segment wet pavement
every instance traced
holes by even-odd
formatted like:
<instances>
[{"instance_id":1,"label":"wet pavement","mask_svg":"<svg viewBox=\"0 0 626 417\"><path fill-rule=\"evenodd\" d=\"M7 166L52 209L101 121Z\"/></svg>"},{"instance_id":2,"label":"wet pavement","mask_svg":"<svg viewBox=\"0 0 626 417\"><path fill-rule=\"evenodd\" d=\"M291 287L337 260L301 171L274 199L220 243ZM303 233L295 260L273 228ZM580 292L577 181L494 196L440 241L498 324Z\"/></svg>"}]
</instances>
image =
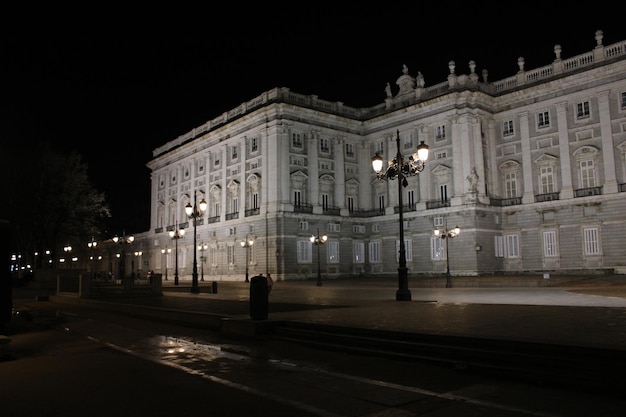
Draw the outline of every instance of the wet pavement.
<instances>
[{"instance_id":1,"label":"wet pavement","mask_svg":"<svg viewBox=\"0 0 626 417\"><path fill-rule=\"evenodd\" d=\"M626 348L626 277L618 276L611 279L598 279L561 284L553 287L515 287L411 288L412 301L395 301L396 282L380 280L348 280L326 281L318 287L314 281L278 281L268 298L267 317L260 325L265 326L277 321L291 321L401 332L435 334L526 341L595 347ZM137 311L141 309L163 314L170 321L179 320L186 324L196 321L199 326L218 328L237 323L241 326L252 323L258 325L258 320L251 320L249 282L217 282L217 293L211 293L212 282L200 282L200 294L190 293L190 281L181 281L179 286L174 286L171 280L164 282L163 297L121 297L104 300L78 299L72 296L49 294L55 301L110 306ZM35 309L37 305L32 289L23 292L17 289L14 304Z\"/></svg>"}]
</instances>

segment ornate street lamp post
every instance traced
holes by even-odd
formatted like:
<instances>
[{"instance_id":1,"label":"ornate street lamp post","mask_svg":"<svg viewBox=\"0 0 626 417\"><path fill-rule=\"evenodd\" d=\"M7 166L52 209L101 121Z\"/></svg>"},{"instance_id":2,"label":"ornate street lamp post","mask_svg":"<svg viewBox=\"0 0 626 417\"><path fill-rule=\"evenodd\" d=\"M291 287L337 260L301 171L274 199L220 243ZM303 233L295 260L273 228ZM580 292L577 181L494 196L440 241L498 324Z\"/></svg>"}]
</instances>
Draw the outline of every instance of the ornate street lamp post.
<instances>
[{"instance_id":1,"label":"ornate street lamp post","mask_svg":"<svg viewBox=\"0 0 626 417\"><path fill-rule=\"evenodd\" d=\"M241 241L240 243L243 248L245 248L246 252L246 256L245 275L245 282L249 284L249 252L254 243L254 240L250 238L250 240L247 236L246 239Z\"/></svg>"},{"instance_id":2,"label":"ornate street lamp post","mask_svg":"<svg viewBox=\"0 0 626 417\"><path fill-rule=\"evenodd\" d=\"M199 293L198 279L197 262L197 252L196 248L197 230L197 218L202 217L207 207L207 203L203 198L198 205L196 202L196 193L194 190L194 202L193 207L190 202L186 205L185 209L187 216L193 220L194 234L193 244L194 254L193 261L192 280L191 293Z\"/></svg>"},{"instance_id":3,"label":"ornate street lamp post","mask_svg":"<svg viewBox=\"0 0 626 417\"><path fill-rule=\"evenodd\" d=\"M399 256L398 279L398 289L396 293L396 301L411 301L411 293L408 287L408 274L406 264L406 256L404 238L403 206L402 187L409 186L406 177L419 174L424 168L428 158L429 148L423 141L417 147L417 152L405 160L400 151L400 138L398 129L396 138L397 150L397 154L395 158L388 161L388 168L383 172L383 158L377 153L372 159L372 165L378 179L390 180L397 179L398 183L399 225Z\"/></svg>"},{"instance_id":4,"label":"ornate street lamp post","mask_svg":"<svg viewBox=\"0 0 626 417\"><path fill-rule=\"evenodd\" d=\"M118 258L120 259L119 264L119 270L120 278L124 284L126 282L125 277L125 252L122 247L121 254L118 254ZM134 240L134 236L130 235L131 236L126 236L124 230L122 238L115 236L111 239L114 243L123 245L127 244L131 244Z\"/></svg>"},{"instance_id":5,"label":"ornate street lamp post","mask_svg":"<svg viewBox=\"0 0 626 417\"><path fill-rule=\"evenodd\" d=\"M204 283L204 273L203 268L204 270L204 264L206 260L206 258L204 254L205 252L208 248L208 244L207 244L203 242L198 246L198 250L202 251L201 252L201 258L200 256L201 264L201 274L200 281Z\"/></svg>"},{"instance_id":6,"label":"ornate street lamp post","mask_svg":"<svg viewBox=\"0 0 626 417\"><path fill-rule=\"evenodd\" d=\"M460 231L458 224L454 229L450 230L446 229L447 228L441 229L435 229L434 233L436 237L440 237L442 239L452 239L458 236ZM448 255L449 253L448 246L448 241L445 241L446 270L446 288L452 288L451 279L449 264L449 259Z\"/></svg>"},{"instance_id":7,"label":"ornate street lamp post","mask_svg":"<svg viewBox=\"0 0 626 417\"><path fill-rule=\"evenodd\" d=\"M321 236L319 234L319 229L317 229L317 235L311 235L310 240L317 248L317 286L322 286L321 274L320 261L320 246L326 243L328 238L325 234Z\"/></svg>"},{"instance_id":8,"label":"ornate street lamp post","mask_svg":"<svg viewBox=\"0 0 626 417\"><path fill-rule=\"evenodd\" d=\"M94 250L97 245L97 243L93 237L92 237L90 242L87 243L88 248L91 250L90 262L92 279L95 278L96 273L95 275L94 260Z\"/></svg>"},{"instance_id":9,"label":"ornate street lamp post","mask_svg":"<svg viewBox=\"0 0 626 417\"><path fill-rule=\"evenodd\" d=\"M161 249L161 253L165 256L165 260L164 264L165 270L165 281L168 281L168 256L171 252L171 249L169 248L163 248L165 249Z\"/></svg>"},{"instance_id":10,"label":"ornate street lamp post","mask_svg":"<svg viewBox=\"0 0 626 417\"><path fill-rule=\"evenodd\" d=\"M175 266L174 285L178 285L179 284L178 261L178 240L182 238L185 234L185 230L183 229L179 229L177 225L177 227L175 230L171 230L169 233L170 237L175 240Z\"/></svg>"}]
</instances>

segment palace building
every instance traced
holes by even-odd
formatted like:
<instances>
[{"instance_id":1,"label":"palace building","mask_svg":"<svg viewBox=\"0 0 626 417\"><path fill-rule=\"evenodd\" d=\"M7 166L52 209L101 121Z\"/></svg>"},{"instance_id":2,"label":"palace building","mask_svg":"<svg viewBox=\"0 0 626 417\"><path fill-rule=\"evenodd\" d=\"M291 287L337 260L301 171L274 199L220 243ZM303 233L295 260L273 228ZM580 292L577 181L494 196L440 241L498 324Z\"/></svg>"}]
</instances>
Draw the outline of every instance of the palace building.
<instances>
[{"instance_id":1,"label":"palace building","mask_svg":"<svg viewBox=\"0 0 626 417\"><path fill-rule=\"evenodd\" d=\"M626 41L604 46L602 31L597 31L595 49L581 55L562 59L560 45L554 46L554 60L541 68L528 69L520 56L516 75L490 82L487 71L477 74L474 60L462 66L451 61L441 83L430 85L404 65L394 88L388 86L380 104L370 108L354 108L281 88L271 89L154 150L148 166L151 171L151 226L148 232L135 236L152 271L173 277L176 262L182 280L191 280L195 230L184 206L205 200L207 209L195 221L198 268L205 280L244 280L245 274L271 273L275 280L313 279L320 267L324 279L398 275L401 227L410 279L445 275L478 277L496 274L626 272L626 249L621 237L626 235ZM387 163L400 155L408 159L422 141L429 147L429 157L422 171L405 177L406 185L398 186L398 179L379 179L371 166L376 153ZM443 239L433 232L450 231L457 225L461 232L453 239ZM185 229L185 237L174 242L168 232ZM310 237L326 234L327 241L317 247Z\"/></svg>"}]
</instances>

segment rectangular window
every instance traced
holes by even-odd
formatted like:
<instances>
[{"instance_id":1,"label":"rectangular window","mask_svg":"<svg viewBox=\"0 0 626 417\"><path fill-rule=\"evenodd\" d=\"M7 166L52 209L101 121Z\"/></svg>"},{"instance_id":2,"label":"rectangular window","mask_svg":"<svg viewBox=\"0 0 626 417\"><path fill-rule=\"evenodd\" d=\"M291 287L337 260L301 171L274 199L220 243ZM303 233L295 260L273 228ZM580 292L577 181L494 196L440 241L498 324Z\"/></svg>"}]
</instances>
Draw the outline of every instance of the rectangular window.
<instances>
[{"instance_id":1,"label":"rectangular window","mask_svg":"<svg viewBox=\"0 0 626 417\"><path fill-rule=\"evenodd\" d=\"M555 192L554 185L554 180L553 167L549 166L540 168L540 175L541 193L546 194Z\"/></svg>"},{"instance_id":2,"label":"rectangular window","mask_svg":"<svg viewBox=\"0 0 626 417\"><path fill-rule=\"evenodd\" d=\"M444 226L444 219L442 216L438 216L433 219L433 223L434 227L436 227L440 228Z\"/></svg>"},{"instance_id":3,"label":"rectangular window","mask_svg":"<svg viewBox=\"0 0 626 417\"><path fill-rule=\"evenodd\" d=\"M513 198L517 197L517 176L515 172L511 172L509 173L505 173L505 192L506 198Z\"/></svg>"},{"instance_id":4,"label":"rectangular window","mask_svg":"<svg viewBox=\"0 0 626 417\"><path fill-rule=\"evenodd\" d=\"M626 109L626 92L621 92L621 96L620 105L621 109L624 110Z\"/></svg>"},{"instance_id":5,"label":"rectangular window","mask_svg":"<svg viewBox=\"0 0 626 417\"><path fill-rule=\"evenodd\" d=\"M576 111L577 119L585 119L590 117L590 105L589 101L585 101L583 102L577 103L576 107Z\"/></svg>"},{"instance_id":6,"label":"rectangular window","mask_svg":"<svg viewBox=\"0 0 626 417\"><path fill-rule=\"evenodd\" d=\"M505 242L506 246L505 250L506 258L519 258L520 255L519 250L519 234L511 234L509 235L505 235Z\"/></svg>"},{"instance_id":7,"label":"rectangular window","mask_svg":"<svg viewBox=\"0 0 626 417\"><path fill-rule=\"evenodd\" d=\"M447 186L446 184L442 184L439 188L440 188L440 197L442 202L446 202L448 199Z\"/></svg>"},{"instance_id":8,"label":"rectangular window","mask_svg":"<svg viewBox=\"0 0 626 417\"><path fill-rule=\"evenodd\" d=\"M436 131L435 135L436 140L440 140L445 139L446 134L445 129L445 125L441 125L436 127Z\"/></svg>"},{"instance_id":9,"label":"rectangular window","mask_svg":"<svg viewBox=\"0 0 626 417\"><path fill-rule=\"evenodd\" d=\"M254 192L253 194L252 192L252 207L253 209L257 209L260 207L259 204L259 196L258 192Z\"/></svg>"},{"instance_id":10,"label":"rectangular window","mask_svg":"<svg viewBox=\"0 0 626 417\"><path fill-rule=\"evenodd\" d=\"M217 266L217 248L215 247L210 247L209 250L209 261L210 265L214 267Z\"/></svg>"},{"instance_id":11,"label":"rectangular window","mask_svg":"<svg viewBox=\"0 0 626 417\"><path fill-rule=\"evenodd\" d=\"M544 257L554 257L558 256L557 244L556 235L556 231L552 230L543 232L543 237Z\"/></svg>"},{"instance_id":12,"label":"rectangular window","mask_svg":"<svg viewBox=\"0 0 626 417\"><path fill-rule=\"evenodd\" d=\"M329 140L324 138L321 138L320 141L320 152L327 153L330 151L329 142Z\"/></svg>"},{"instance_id":13,"label":"rectangular window","mask_svg":"<svg viewBox=\"0 0 626 417\"><path fill-rule=\"evenodd\" d=\"M412 241L409 239L404 239L404 243L405 255L407 261L412 261ZM396 239L396 261L399 261L400 247L400 241Z\"/></svg>"},{"instance_id":14,"label":"rectangular window","mask_svg":"<svg viewBox=\"0 0 626 417\"><path fill-rule=\"evenodd\" d=\"M348 198L347 196L347 200L348 208L349 212L353 212L354 210L354 197L349 196Z\"/></svg>"},{"instance_id":15,"label":"rectangular window","mask_svg":"<svg viewBox=\"0 0 626 417\"><path fill-rule=\"evenodd\" d=\"M379 210L382 214L384 212L385 208L385 199L384 195L380 195L379 197L378 195Z\"/></svg>"},{"instance_id":16,"label":"rectangular window","mask_svg":"<svg viewBox=\"0 0 626 417\"><path fill-rule=\"evenodd\" d=\"M292 146L295 148L302 148L302 139L301 134L297 133L293 133L292 136Z\"/></svg>"},{"instance_id":17,"label":"rectangular window","mask_svg":"<svg viewBox=\"0 0 626 417\"><path fill-rule=\"evenodd\" d=\"M549 112L545 111L546 112L541 112L537 114L537 116L538 128L542 128L547 127L550 125Z\"/></svg>"},{"instance_id":18,"label":"rectangular window","mask_svg":"<svg viewBox=\"0 0 626 417\"><path fill-rule=\"evenodd\" d=\"M334 264L339 263L339 242L337 241L329 241L327 242L328 252L328 262Z\"/></svg>"},{"instance_id":19,"label":"rectangular window","mask_svg":"<svg viewBox=\"0 0 626 417\"><path fill-rule=\"evenodd\" d=\"M414 209L416 204L415 201L415 191L411 189L409 190L407 190L407 199L406 206L410 208L410 209Z\"/></svg>"},{"instance_id":20,"label":"rectangular window","mask_svg":"<svg viewBox=\"0 0 626 417\"><path fill-rule=\"evenodd\" d=\"M238 146L236 145L232 147L231 154L231 159L237 159L238 155Z\"/></svg>"},{"instance_id":21,"label":"rectangular window","mask_svg":"<svg viewBox=\"0 0 626 417\"><path fill-rule=\"evenodd\" d=\"M251 145L251 150L252 152L256 152L258 149L258 140L256 137L252 137L250 141Z\"/></svg>"},{"instance_id":22,"label":"rectangular window","mask_svg":"<svg viewBox=\"0 0 626 417\"><path fill-rule=\"evenodd\" d=\"M350 157L354 157L354 145L350 143L347 143L346 146L346 156Z\"/></svg>"},{"instance_id":23,"label":"rectangular window","mask_svg":"<svg viewBox=\"0 0 626 417\"><path fill-rule=\"evenodd\" d=\"M297 241L297 263L312 263L312 244L309 240Z\"/></svg>"},{"instance_id":24,"label":"rectangular window","mask_svg":"<svg viewBox=\"0 0 626 417\"><path fill-rule=\"evenodd\" d=\"M584 255L600 255L601 253L599 242L599 233L598 228L594 227L588 228L583 228L584 250Z\"/></svg>"},{"instance_id":25,"label":"rectangular window","mask_svg":"<svg viewBox=\"0 0 626 417\"><path fill-rule=\"evenodd\" d=\"M408 149L413 148L413 137L412 133L407 133L404 138L404 149Z\"/></svg>"},{"instance_id":26,"label":"rectangular window","mask_svg":"<svg viewBox=\"0 0 626 417\"><path fill-rule=\"evenodd\" d=\"M299 226L300 230L307 231L309 230L309 227L308 222L303 220L299 222Z\"/></svg>"},{"instance_id":27,"label":"rectangular window","mask_svg":"<svg viewBox=\"0 0 626 417\"><path fill-rule=\"evenodd\" d=\"M430 241L431 255L431 260L445 260L445 251L443 245L444 239L440 238L441 237L432 236Z\"/></svg>"},{"instance_id":28,"label":"rectangular window","mask_svg":"<svg viewBox=\"0 0 626 417\"><path fill-rule=\"evenodd\" d=\"M380 242L378 241L373 241L369 243L369 262L372 263L380 263L381 261L380 246Z\"/></svg>"},{"instance_id":29,"label":"rectangular window","mask_svg":"<svg viewBox=\"0 0 626 417\"><path fill-rule=\"evenodd\" d=\"M227 255L228 265L230 265L230 266L234 265L235 260L234 255L234 245L228 245L227 248Z\"/></svg>"},{"instance_id":30,"label":"rectangular window","mask_svg":"<svg viewBox=\"0 0 626 417\"><path fill-rule=\"evenodd\" d=\"M581 160L580 163L581 188L590 188L596 186L595 175L595 169L593 160Z\"/></svg>"},{"instance_id":31,"label":"rectangular window","mask_svg":"<svg viewBox=\"0 0 626 417\"><path fill-rule=\"evenodd\" d=\"M494 256L497 257L504 257L504 240L503 236L495 236L494 239Z\"/></svg>"},{"instance_id":32,"label":"rectangular window","mask_svg":"<svg viewBox=\"0 0 626 417\"><path fill-rule=\"evenodd\" d=\"M325 211L329 209L329 195L326 193L322 193L321 198L322 196L322 207Z\"/></svg>"},{"instance_id":33,"label":"rectangular window","mask_svg":"<svg viewBox=\"0 0 626 417\"><path fill-rule=\"evenodd\" d=\"M295 207L300 207L301 205L301 191L299 190L294 190L294 202L293 202Z\"/></svg>"},{"instance_id":34,"label":"rectangular window","mask_svg":"<svg viewBox=\"0 0 626 417\"><path fill-rule=\"evenodd\" d=\"M353 262L359 264L363 264L365 261L364 246L364 242L359 241L355 241L353 246L354 250L354 257Z\"/></svg>"},{"instance_id":35,"label":"rectangular window","mask_svg":"<svg viewBox=\"0 0 626 417\"><path fill-rule=\"evenodd\" d=\"M503 135L505 136L509 136L514 134L514 127L513 122L514 121L511 120L503 122Z\"/></svg>"}]
</instances>

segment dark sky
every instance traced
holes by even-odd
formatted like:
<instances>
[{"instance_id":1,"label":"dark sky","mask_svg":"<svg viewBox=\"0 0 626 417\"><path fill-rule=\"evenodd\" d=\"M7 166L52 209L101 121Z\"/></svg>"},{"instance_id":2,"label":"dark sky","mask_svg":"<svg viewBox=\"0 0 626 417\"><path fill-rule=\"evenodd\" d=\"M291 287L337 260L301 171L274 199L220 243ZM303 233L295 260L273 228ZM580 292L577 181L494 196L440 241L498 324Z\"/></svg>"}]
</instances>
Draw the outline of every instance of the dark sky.
<instances>
[{"instance_id":1,"label":"dark sky","mask_svg":"<svg viewBox=\"0 0 626 417\"><path fill-rule=\"evenodd\" d=\"M26 146L36 140L46 140L59 150L76 150L84 156L94 187L105 193L113 211L112 233L137 233L149 229L150 181L147 165L154 149L273 87L288 87L296 93L318 95L321 99L344 102L347 106L368 107L384 102L384 86L389 81L394 92L404 63L414 77L420 70L428 86L446 81L449 60L456 61L456 74L469 74L468 62L475 59L478 73L487 68L491 82L516 74L518 56L524 56L527 70L543 66L554 60L553 46L562 45L562 59L593 50L595 30L604 30L604 45L626 40L626 27L618 10L579 8L570 3L535 2L527 9L507 6L508 2L461 2L439 1L428 7L418 1L399 4L336 6L340 3L287 3L295 6L256 10L239 3L233 7L169 10L108 10L96 12L54 10L34 16L23 11L4 15L1 41L1 99L0 133L2 141L18 141Z\"/></svg>"}]
</instances>

